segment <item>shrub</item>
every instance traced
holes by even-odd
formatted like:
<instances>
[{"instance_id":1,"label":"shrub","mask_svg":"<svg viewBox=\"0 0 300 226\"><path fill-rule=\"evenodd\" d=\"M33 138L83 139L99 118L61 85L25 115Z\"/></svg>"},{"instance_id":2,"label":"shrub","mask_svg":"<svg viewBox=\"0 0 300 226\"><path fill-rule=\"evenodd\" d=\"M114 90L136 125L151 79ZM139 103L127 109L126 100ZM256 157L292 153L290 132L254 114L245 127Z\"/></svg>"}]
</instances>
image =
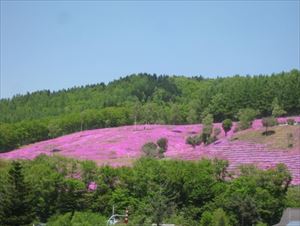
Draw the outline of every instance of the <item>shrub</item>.
<instances>
[{"instance_id":1,"label":"shrub","mask_svg":"<svg viewBox=\"0 0 300 226\"><path fill-rule=\"evenodd\" d=\"M199 135L195 135L197 136L191 136L187 137L186 142L188 144L192 145L193 147L193 148L198 145L200 145L202 141L202 137Z\"/></svg>"},{"instance_id":2,"label":"shrub","mask_svg":"<svg viewBox=\"0 0 300 226\"><path fill-rule=\"evenodd\" d=\"M286 114L286 112L279 103L278 99L276 98L275 98L272 103L272 116L277 117L281 116L285 114Z\"/></svg>"},{"instance_id":3,"label":"shrub","mask_svg":"<svg viewBox=\"0 0 300 226\"><path fill-rule=\"evenodd\" d=\"M211 134L212 133L213 121L213 116L211 114L207 114L209 115L206 115L204 119L202 120L203 128L203 133L207 134Z\"/></svg>"},{"instance_id":4,"label":"shrub","mask_svg":"<svg viewBox=\"0 0 300 226\"><path fill-rule=\"evenodd\" d=\"M232 126L232 121L229 119L225 119L222 123L222 127L225 132L225 136L227 136L227 132L230 131L230 130Z\"/></svg>"},{"instance_id":5,"label":"shrub","mask_svg":"<svg viewBox=\"0 0 300 226\"><path fill-rule=\"evenodd\" d=\"M246 129L251 127L252 122L259 113L259 112L251 108L247 108L243 109L240 109L238 113L239 125L239 129L242 130Z\"/></svg>"},{"instance_id":6,"label":"shrub","mask_svg":"<svg viewBox=\"0 0 300 226\"><path fill-rule=\"evenodd\" d=\"M157 146L156 144L152 142L147 142L149 143L145 143L142 147L142 150L144 154L148 157L156 157L158 154Z\"/></svg>"},{"instance_id":7,"label":"shrub","mask_svg":"<svg viewBox=\"0 0 300 226\"><path fill-rule=\"evenodd\" d=\"M73 214L70 212L65 214L59 215L55 215L51 217L47 223L47 225L52 226L73 226L82 225L86 226L101 225L105 225L106 223L106 218L102 216L97 213L87 212L76 212Z\"/></svg>"},{"instance_id":8,"label":"shrub","mask_svg":"<svg viewBox=\"0 0 300 226\"><path fill-rule=\"evenodd\" d=\"M163 158L166 151L168 147L168 140L165 138L161 138L155 143L153 142L149 142L143 145L142 150L144 154L148 157L156 157Z\"/></svg>"},{"instance_id":9,"label":"shrub","mask_svg":"<svg viewBox=\"0 0 300 226\"><path fill-rule=\"evenodd\" d=\"M212 215L212 224L210 225L217 226L221 225L224 226L230 226L229 219L227 215L226 214L223 209L219 208L220 209L215 210Z\"/></svg>"},{"instance_id":10,"label":"shrub","mask_svg":"<svg viewBox=\"0 0 300 226\"><path fill-rule=\"evenodd\" d=\"M212 136L208 137L206 144L207 145L212 143L216 141L217 140L216 136Z\"/></svg>"},{"instance_id":11,"label":"shrub","mask_svg":"<svg viewBox=\"0 0 300 226\"><path fill-rule=\"evenodd\" d=\"M210 144L216 141L217 139L218 138L214 135L203 132L200 136L202 142L206 145Z\"/></svg>"},{"instance_id":12,"label":"shrub","mask_svg":"<svg viewBox=\"0 0 300 226\"><path fill-rule=\"evenodd\" d=\"M200 224L200 226L206 226L211 225L212 219L212 213L208 211L204 211L201 217Z\"/></svg>"},{"instance_id":13,"label":"shrub","mask_svg":"<svg viewBox=\"0 0 300 226\"><path fill-rule=\"evenodd\" d=\"M161 139L157 140L157 144L160 148L161 149L165 152L167 150L168 146L168 142L167 138L159 138Z\"/></svg>"},{"instance_id":14,"label":"shrub","mask_svg":"<svg viewBox=\"0 0 300 226\"><path fill-rule=\"evenodd\" d=\"M287 119L288 126L289 125L294 125L295 121L296 120L289 118L291 119Z\"/></svg>"}]
</instances>

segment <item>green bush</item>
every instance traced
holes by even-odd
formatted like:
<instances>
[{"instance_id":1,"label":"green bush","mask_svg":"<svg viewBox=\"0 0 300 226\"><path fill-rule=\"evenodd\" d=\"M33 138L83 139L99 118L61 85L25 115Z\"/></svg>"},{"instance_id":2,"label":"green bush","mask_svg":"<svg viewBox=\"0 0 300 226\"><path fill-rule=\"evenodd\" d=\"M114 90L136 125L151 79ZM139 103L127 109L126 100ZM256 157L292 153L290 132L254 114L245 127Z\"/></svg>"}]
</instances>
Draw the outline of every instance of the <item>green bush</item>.
<instances>
[{"instance_id":1,"label":"green bush","mask_svg":"<svg viewBox=\"0 0 300 226\"><path fill-rule=\"evenodd\" d=\"M149 143L145 143L142 147L142 150L145 155L145 156L150 157L156 157L158 154L157 145L153 142L147 142Z\"/></svg>"},{"instance_id":2,"label":"green bush","mask_svg":"<svg viewBox=\"0 0 300 226\"><path fill-rule=\"evenodd\" d=\"M287 113L279 103L278 98L274 98L273 102L272 103L272 116L277 117L279 117L286 114Z\"/></svg>"},{"instance_id":3,"label":"green bush","mask_svg":"<svg viewBox=\"0 0 300 226\"><path fill-rule=\"evenodd\" d=\"M231 175L227 172L228 166L227 162L220 160L203 159L198 161L182 161L177 160L159 161L153 158L142 158L134 162L133 167L125 167L115 168L107 166L98 167L90 163L73 160L59 156L51 156L41 155L35 159L22 161L23 170L21 174L10 170L12 162L2 163L0 169L0 225L27 225L36 220L47 222L47 226L87 226L96 225L105 226L114 204L116 213L123 214L128 206L129 214L129 226L144 225L150 225L155 222L173 223L177 225L188 226L205 225L228 225L228 218L231 225L255 225L258 221L267 222L271 225L279 222L282 213L281 209L287 207L299 207L299 200L298 187L290 188L291 176L287 168L283 165L277 165L274 169L260 170L252 166L246 166L240 170L239 177L235 174ZM85 181L89 181L94 178L98 186L96 191L87 190ZM31 211L25 211L33 206L33 217L24 223L24 217L31 216ZM6 223L9 218L20 222L16 223ZM15 211L15 205L19 207L21 214ZM75 178L77 171L81 174L79 178ZM34 200L31 200L31 194L34 194ZM26 184L28 184L28 189L24 189ZM224 211L216 209L221 207ZM288 188L288 195L285 194ZM45 217L42 221L41 217Z\"/></svg>"},{"instance_id":4,"label":"green bush","mask_svg":"<svg viewBox=\"0 0 300 226\"><path fill-rule=\"evenodd\" d=\"M238 126L239 130L242 130L247 129L251 127L252 122L259 113L258 111L251 108L246 108L244 109L240 109L238 113L239 124Z\"/></svg>"},{"instance_id":5,"label":"green bush","mask_svg":"<svg viewBox=\"0 0 300 226\"><path fill-rule=\"evenodd\" d=\"M202 143L202 139L201 135L197 135L195 136L191 136L187 137L186 142L188 144L192 145L194 147L201 144Z\"/></svg>"},{"instance_id":6,"label":"green bush","mask_svg":"<svg viewBox=\"0 0 300 226\"><path fill-rule=\"evenodd\" d=\"M167 150L168 146L168 139L166 138L159 138L161 139L157 140L157 144L162 151L165 152Z\"/></svg>"},{"instance_id":7,"label":"green bush","mask_svg":"<svg viewBox=\"0 0 300 226\"><path fill-rule=\"evenodd\" d=\"M222 123L222 127L225 132L225 135L226 137L228 130L229 132L232 126L232 121L229 119L225 119Z\"/></svg>"},{"instance_id":8,"label":"green bush","mask_svg":"<svg viewBox=\"0 0 300 226\"><path fill-rule=\"evenodd\" d=\"M297 186L293 186L289 187L287 192L285 204L287 207L294 208L300 208L300 185L295 185Z\"/></svg>"},{"instance_id":9,"label":"green bush","mask_svg":"<svg viewBox=\"0 0 300 226\"><path fill-rule=\"evenodd\" d=\"M56 215L50 218L47 224L47 226L89 226L102 225L106 225L106 223L107 219L99 214L98 213L86 212L75 212L72 216L72 213L68 213L61 215Z\"/></svg>"},{"instance_id":10,"label":"green bush","mask_svg":"<svg viewBox=\"0 0 300 226\"><path fill-rule=\"evenodd\" d=\"M208 138L206 144L207 145L215 142L216 140L217 142L217 137L215 136L211 136L209 137Z\"/></svg>"}]
</instances>

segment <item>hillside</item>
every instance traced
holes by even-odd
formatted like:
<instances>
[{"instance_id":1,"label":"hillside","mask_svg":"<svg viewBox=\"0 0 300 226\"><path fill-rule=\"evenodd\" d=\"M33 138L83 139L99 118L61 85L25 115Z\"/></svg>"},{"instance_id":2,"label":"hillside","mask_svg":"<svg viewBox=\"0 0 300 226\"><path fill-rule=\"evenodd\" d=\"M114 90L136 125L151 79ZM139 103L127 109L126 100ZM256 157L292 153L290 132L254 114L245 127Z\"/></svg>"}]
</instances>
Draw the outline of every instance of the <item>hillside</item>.
<instances>
[{"instance_id":1,"label":"hillside","mask_svg":"<svg viewBox=\"0 0 300 226\"><path fill-rule=\"evenodd\" d=\"M257 110L256 119L271 115L275 106L282 108L287 116L300 115L300 73L297 69L292 71L269 75L243 76L236 75L231 77L210 79L199 76L195 77L173 76L149 74L144 73L131 75L111 82L107 85L102 83L83 87L76 87L53 92L46 90L29 93L25 95L17 95L10 99L0 99L0 152L10 151L24 145L73 133L78 131L127 125L132 125L136 122L140 124L198 124L209 113L213 115L214 122L220 122L227 118L234 120L238 120L239 111L246 108L251 108Z\"/></svg>"},{"instance_id":2,"label":"hillside","mask_svg":"<svg viewBox=\"0 0 300 226\"><path fill-rule=\"evenodd\" d=\"M91 130L79 132L21 147L22 148L6 153L0 153L0 158L11 159L21 158L22 159L31 159L40 154L53 155L61 155L74 158L94 160L99 164L108 164L114 166L130 165L136 159L142 155L141 148L144 143L151 141L155 141L163 137L168 138L168 148L165 157L170 158L188 160L196 160L202 158L220 158L229 160L230 164L229 169L235 171L240 164L254 164L261 168L265 169L274 167L277 163L283 163L287 165L293 176L293 184L300 184L300 151L299 138L300 130L299 125L295 126L282 125L271 128L274 130L285 130L287 134L290 130L295 132L295 142L293 148L275 147L269 144L271 140L276 141L276 133L266 138L268 142L263 139L258 142L249 135L256 133L260 134L263 129L260 120L254 120L252 128L241 132L234 133L234 126L225 138L223 130L216 142L207 146L201 145L194 148L185 142L187 136L199 133L203 126L199 124L189 125L146 125L128 126ZM222 128L220 123L215 123L214 127ZM278 120L283 124L287 118L282 118ZM294 117L296 121L300 122L300 117ZM285 143L285 136L281 141Z\"/></svg>"}]
</instances>

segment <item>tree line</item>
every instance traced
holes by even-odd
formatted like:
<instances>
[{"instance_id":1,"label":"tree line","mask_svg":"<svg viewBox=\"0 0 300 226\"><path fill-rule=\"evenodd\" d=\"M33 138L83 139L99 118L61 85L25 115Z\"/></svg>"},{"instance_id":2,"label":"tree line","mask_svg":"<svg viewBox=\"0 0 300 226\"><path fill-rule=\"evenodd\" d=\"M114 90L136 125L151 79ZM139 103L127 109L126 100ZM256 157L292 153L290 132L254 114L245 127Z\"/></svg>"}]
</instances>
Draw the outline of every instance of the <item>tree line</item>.
<instances>
[{"instance_id":1,"label":"tree line","mask_svg":"<svg viewBox=\"0 0 300 226\"><path fill-rule=\"evenodd\" d=\"M129 226L147 226L152 224L171 223L184 226L194 226L239 225L244 226L261 225L272 225L278 222L285 207L299 207L300 197L297 188L290 185L291 176L286 167L280 164L273 168L263 171L249 165L241 166L239 178L227 171L228 162L216 159L210 160L205 159L195 162L170 160L150 158L142 158L134 163L133 167L112 168L108 166L97 167L93 161L80 161L57 156L49 157L42 154L33 160L15 161L11 162L0 160L0 226L17 226L43 222L50 226L74 225L105 225L114 205L118 214L124 214L127 208L129 212Z\"/></svg>"},{"instance_id":2,"label":"tree line","mask_svg":"<svg viewBox=\"0 0 300 226\"><path fill-rule=\"evenodd\" d=\"M83 87L75 87L70 89L53 92L47 90L21 95L17 95L10 99L0 99L0 151L7 151L29 143L47 139L82 130L134 124L135 123L183 124L192 123L200 123L209 114L213 115L213 122L220 122L226 119L239 120L241 112L246 109L255 110L255 117L265 117L273 114L274 108L278 115L300 115L300 73L297 69L292 71L269 75L247 76L236 76L224 78L206 79L200 76L192 77L143 74L134 74L114 81L106 85L102 83Z\"/></svg>"}]
</instances>

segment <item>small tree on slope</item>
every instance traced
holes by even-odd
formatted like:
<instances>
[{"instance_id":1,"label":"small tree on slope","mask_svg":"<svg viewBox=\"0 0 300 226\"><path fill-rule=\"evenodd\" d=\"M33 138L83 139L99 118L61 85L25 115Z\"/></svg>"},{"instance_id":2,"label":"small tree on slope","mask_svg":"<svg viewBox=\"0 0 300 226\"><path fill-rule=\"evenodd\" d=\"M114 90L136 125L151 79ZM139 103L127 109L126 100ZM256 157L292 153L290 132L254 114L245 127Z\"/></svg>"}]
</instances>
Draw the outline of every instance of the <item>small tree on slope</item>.
<instances>
[{"instance_id":1,"label":"small tree on slope","mask_svg":"<svg viewBox=\"0 0 300 226\"><path fill-rule=\"evenodd\" d=\"M230 130L232 126L232 121L229 119L225 119L222 123L222 127L225 132L225 136L227 136L227 132L230 131Z\"/></svg>"},{"instance_id":2,"label":"small tree on slope","mask_svg":"<svg viewBox=\"0 0 300 226\"><path fill-rule=\"evenodd\" d=\"M265 128L265 130L264 134L267 136L269 133L268 128L276 125L277 123L276 119L273 117L267 117L262 119L262 123Z\"/></svg>"}]
</instances>

